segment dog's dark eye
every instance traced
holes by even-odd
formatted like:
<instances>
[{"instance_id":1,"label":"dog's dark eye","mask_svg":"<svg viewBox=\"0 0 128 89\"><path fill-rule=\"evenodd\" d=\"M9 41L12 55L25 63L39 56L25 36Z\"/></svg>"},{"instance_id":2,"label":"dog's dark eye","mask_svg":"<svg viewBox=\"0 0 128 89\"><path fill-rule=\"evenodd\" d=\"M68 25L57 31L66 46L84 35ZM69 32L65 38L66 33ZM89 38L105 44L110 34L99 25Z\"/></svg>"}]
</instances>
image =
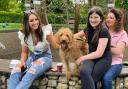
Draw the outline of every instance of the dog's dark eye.
<instances>
[{"instance_id":1,"label":"dog's dark eye","mask_svg":"<svg viewBox=\"0 0 128 89\"><path fill-rule=\"evenodd\" d=\"M65 35L68 37L69 37L69 35Z\"/></svg>"},{"instance_id":2,"label":"dog's dark eye","mask_svg":"<svg viewBox=\"0 0 128 89\"><path fill-rule=\"evenodd\" d=\"M61 37L63 34L60 34Z\"/></svg>"}]
</instances>

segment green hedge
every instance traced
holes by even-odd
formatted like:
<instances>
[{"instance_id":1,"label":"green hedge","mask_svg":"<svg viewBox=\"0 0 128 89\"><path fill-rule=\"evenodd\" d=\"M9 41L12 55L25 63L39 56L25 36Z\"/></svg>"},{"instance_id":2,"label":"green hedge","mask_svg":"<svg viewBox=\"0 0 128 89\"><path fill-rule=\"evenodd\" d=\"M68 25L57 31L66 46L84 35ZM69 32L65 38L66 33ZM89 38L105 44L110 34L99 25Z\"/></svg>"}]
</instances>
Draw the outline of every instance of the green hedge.
<instances>
[{"instance_id":1,"label":"green hedge","mask_svg":"<svg viewBox=\"0 0 128 89\"><path fill-rule=\"evenodd\" d=\"M7 23L5 22L12 23L21 23L22 22L23 14L22 13L10 12L0 11L0 23ZM52 13L48 14L48 19L49 23L58 24L66 24L67 22L66 23L67 16L64 14L50 14ZM86 15L82 15L84 14L80 15L80 24L86 24ZM70 18L74 18L74 14L71 14L67 17Z\"/></svg>"},{"instance_id":2,"label":"green hedge","mask_svg":"<svg viewBox=\"0 0 128 89\"><path fill-rule=\"evenodd\" d=\"M66 20L67 16L64 14L48 14L48 19L49 23L60 24L66 24ZM86 24L87 20L86 17L87 19L87 15L83 14L85 15L81 14L83 15L80 15L80 24ZM72 15L69 15L68 18L74 18L76 16Z\"/></svg>"},{"instance_id":3,"label":"green hedge","mask_svg":"<svg viewBox=\"0 0 128 89\"><path fill-rule=\"evenodd\" d=\"M21 23L23 15L22 13L9 12L1 11L0 12L0 23L6 23L4 22L13 23Z\"/></svg>"}]
</instances>

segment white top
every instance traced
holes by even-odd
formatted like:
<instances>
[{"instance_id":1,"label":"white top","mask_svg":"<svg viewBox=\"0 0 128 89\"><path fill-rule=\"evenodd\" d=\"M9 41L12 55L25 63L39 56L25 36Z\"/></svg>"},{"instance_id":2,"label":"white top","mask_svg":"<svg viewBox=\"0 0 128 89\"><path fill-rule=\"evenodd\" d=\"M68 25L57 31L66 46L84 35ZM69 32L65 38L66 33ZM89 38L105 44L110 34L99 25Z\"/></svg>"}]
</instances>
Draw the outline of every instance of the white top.
<instances>
[{"instance_id":1,"label":"white top","mask_svg":"<svg viewBox=\"0 0 128 89\"><path fill-rule=\"evenodd\" d=\"M42 52L46 51L48 49L49 45L48 41L46 40L46 36L50 34L51 32L52 34L52 25L50 24L47 25L42 27L43 35L43 41L38 42L37 45L33 45L32 37L31 33L28 37L27 44L24 42L24 37L25 37L24 33L23 33L20 31L18 31L18 36L21 41L21 45L24 46L28 47L30 51L35 52L37 51L40 52L38 51Z\"/></svg>"}]
</instances>

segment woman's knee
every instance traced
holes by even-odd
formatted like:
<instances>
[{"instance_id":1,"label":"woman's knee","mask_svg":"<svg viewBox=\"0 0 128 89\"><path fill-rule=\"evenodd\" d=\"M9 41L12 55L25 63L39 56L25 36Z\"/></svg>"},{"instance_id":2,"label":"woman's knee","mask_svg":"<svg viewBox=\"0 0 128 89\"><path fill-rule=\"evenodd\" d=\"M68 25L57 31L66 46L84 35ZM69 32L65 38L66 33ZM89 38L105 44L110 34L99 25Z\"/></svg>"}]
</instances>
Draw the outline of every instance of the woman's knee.
<instances>
[{"instance_id":1,"label":"woman's knee","mask_svg":"<svg viewBox=\"0 0 128 89\"><path fill-rule=\"evenodd\" d=\"M110 74L105 74L102 79L102 81L112 81L112 75Z\"/></svg>"},{"instance_id":2,"label":"woman's knee","mask_svg":"<svg viewBox=\"0 0 128 89\"><path fill-rule=\"evenodd\" d=\"M86 76L91 75L91 73L90 69L84 66L81 66L80 69L80 76Z\"/></svg>"},{"instance_id":3,"label":"woman's knee","mask_svg":"<svg viewBox=\"0 0 128 89\"><path fill-rule=\"evenodd\" d=\"M38 61L34 61L32 64L32 65L28 70L29 73L35 74L39 72L40 70L41 72L43 68L42 67L44 64L44 62L39 60Z\"/></svg>"},{"instance_id":4,"label":"woman's knee","mask_svg":"<svg viewBox=\"0 0 128 89\"><path fill-rule=\"evenodd\" d=\"M29 68L28 72L33 74L37 74L45 72L48 68L49 70L49 63L46 63L42 60L38 60L33 62L31 67Z\"/></svg>"}]
</instances>

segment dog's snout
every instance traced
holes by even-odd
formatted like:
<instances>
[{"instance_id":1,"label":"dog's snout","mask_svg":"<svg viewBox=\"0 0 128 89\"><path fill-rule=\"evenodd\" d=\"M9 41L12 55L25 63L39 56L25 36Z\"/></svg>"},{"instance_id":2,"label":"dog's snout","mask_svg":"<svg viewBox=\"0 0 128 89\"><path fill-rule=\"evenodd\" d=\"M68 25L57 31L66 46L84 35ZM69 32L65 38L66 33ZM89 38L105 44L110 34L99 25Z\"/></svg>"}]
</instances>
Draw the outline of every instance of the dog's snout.
<instances>
[{"instance_id":1,"label":"dog's snout","mask_svg":"<svg viewBox=\"0 0 128 89\"><path fill-rule=\"evenodd\" d=\"M61 43L66 43L66 40L61 40Z\"/></svg>"}]
</instances>

